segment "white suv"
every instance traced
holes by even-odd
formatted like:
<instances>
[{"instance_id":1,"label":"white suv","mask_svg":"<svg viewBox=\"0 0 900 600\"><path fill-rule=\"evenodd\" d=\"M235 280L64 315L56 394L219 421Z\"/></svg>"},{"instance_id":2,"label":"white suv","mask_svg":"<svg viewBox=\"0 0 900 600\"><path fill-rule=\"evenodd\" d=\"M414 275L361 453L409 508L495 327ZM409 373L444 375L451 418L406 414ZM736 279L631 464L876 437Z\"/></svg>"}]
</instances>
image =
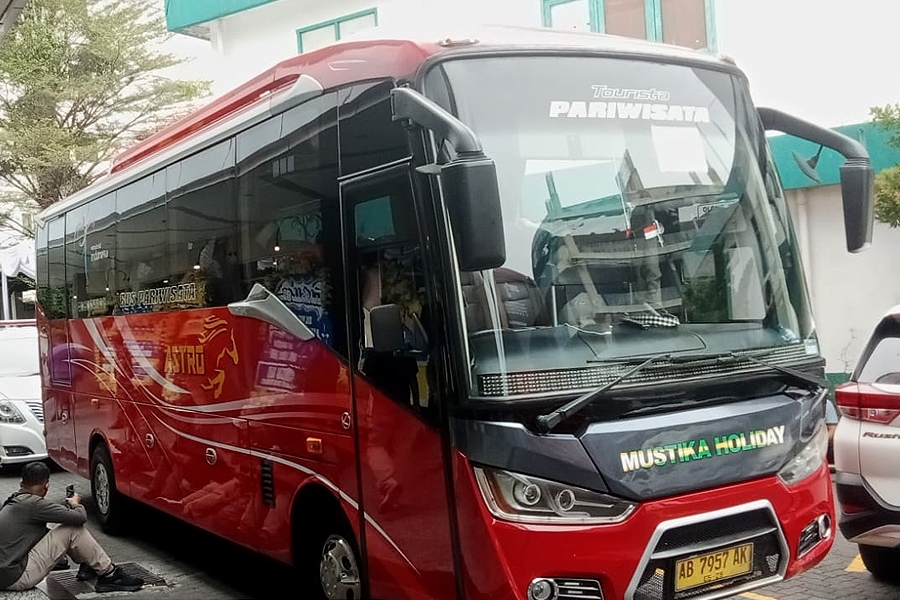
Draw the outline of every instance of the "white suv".
<instances>
[{"instance_id":1,"label":"white suv","mask_svg":"<svg viewBox=\"0 0 900 600\"><path fill-rule=\"evenodd\" d=\"M878 578L897 581L900 564L900 470L897 465L900 457L900 305L884 316L872 334L849 381L836 389L835 398L842 415L836 429L834 443L836 491L841 510L839 525L844 536L850 541L858 544L861 557L868 570Z\"/></svg>"},{"instance_id":2,"label":"white suv","mask_svg":"<svg viewBox=\"0 0 900 600\"><path fill-rule=\"evenodd\" d=\"M35 321L0 321L0 461L3 465L42 460L48 457L43 430L43 410L39 370L38 339Z\"/></svg>"}]
</instances>

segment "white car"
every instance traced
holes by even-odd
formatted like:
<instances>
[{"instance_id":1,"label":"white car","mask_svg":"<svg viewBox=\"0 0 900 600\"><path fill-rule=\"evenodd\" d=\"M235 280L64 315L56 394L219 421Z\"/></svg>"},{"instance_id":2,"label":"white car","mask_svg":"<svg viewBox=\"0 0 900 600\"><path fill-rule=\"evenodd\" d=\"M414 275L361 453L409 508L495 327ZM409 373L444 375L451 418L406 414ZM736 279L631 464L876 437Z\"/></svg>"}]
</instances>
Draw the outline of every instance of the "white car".
<instances>
[{"instance_id":1,"label":"white car","mask_svg":"<svg viewBox=\"0 0 900 600\"><path fill-rule=\"evenodd\" d=\"M0 463L6 465L47 459L48 455L44 436L43 411L39 370L38 337L35 322L31 321L0 321Z\"/></svg>"},{"instance_id":2,"label":"white car","mask_svg":"<svg viewBox=\"0 0 900 600\"><path fill-rule=\"evenodd\" d=\"M900 469L897 464L900 457L900 305L884 316L872 334L849 381L836 389L835 397L842 415L835 432L834 443L835 472L834 479L841 512L838 524L845 537L859 546L860 555L867 569L879 579L900 581Z\"/></svg>"}]
</instances>

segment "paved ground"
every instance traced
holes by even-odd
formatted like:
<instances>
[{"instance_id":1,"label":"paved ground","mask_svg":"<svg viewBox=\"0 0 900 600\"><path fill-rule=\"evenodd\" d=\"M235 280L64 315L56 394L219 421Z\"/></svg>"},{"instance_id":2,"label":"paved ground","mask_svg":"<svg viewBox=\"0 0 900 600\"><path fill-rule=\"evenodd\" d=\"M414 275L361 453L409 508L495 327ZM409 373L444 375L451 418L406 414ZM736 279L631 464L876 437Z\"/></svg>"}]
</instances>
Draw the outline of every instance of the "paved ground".
<instances>
[{"instance_id":1,"label":"paved ground","mask_svg":"<svg viewBox=\"0 0 900 600\"><path fill-rule=\"evenodd\" d=\"M103 534L95 523L92 530L117 563L137 563L165 580L165 585L147 587L138 593L101 595L93 593L77 594L78 599L95 600L124 597L133 600L172 598L180 600L217 598L222 600L283 597L285 590L291 589L291 574L288 569L149 509L139 509L136 515L138 523L130 536L113 538ZM857 555L856 546L839 537L831 553L818 567L789 581L735 597L731 600L895 600L900 597L900 585L888 585L875 580L866 572ZM66 485L73 482L91 511L89 482L77 476L62 472L53 472L50 497L62 496ZM0 600L47 600L48 595L54 600L71 599L64 591L44 582L40 589L24 594L0 593ZM17 489L19 473L13 468L0 471L0 500Z\"/></svg>"}]
</instances>

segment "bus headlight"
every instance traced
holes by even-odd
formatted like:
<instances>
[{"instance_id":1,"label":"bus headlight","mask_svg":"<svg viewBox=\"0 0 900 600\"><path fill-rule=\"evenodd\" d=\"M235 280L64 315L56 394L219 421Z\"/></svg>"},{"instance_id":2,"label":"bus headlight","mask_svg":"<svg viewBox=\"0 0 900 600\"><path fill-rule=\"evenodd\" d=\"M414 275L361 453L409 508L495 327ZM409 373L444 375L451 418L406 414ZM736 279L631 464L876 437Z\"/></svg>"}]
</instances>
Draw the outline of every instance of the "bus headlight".
<instances>
[{"instance_id":1,"label":"bus headlight","mask_svg":"<svg viewBox=\"0 0 900 600\"><path fill-rule=\"evenodd\" d=\"M0 422L5 423L21 424L26 421L24 416L15 405L8 401L4 400L0 402Z\"/></svg>"},{"instance_id":2,"label":"bus headlight","mask_svg":"<svg viewBox=\"0 0 900 600\"><path fill-rule=\"evenodd\" d=\"M480 490L491 513L499 519L519 522L569 524L602 523L614 523L622 521L634 510L636 504L607 495L577 487L505 470L486 467L475 467L474 471Z\"/></svg>"},{"instance_id":3,"label":"bus headlight","mask_svg":"<svg viewBox=\"0 0 900 600\"><path fill-rule=\"evenodd\" d=\"M822 422L806 446L798 453L796 457L792 460L779 471L778 475L783 482L788 485L795 485L811 475L819 469L827 457L828 440L827 429Z\"/></svg>"}]
</instances>

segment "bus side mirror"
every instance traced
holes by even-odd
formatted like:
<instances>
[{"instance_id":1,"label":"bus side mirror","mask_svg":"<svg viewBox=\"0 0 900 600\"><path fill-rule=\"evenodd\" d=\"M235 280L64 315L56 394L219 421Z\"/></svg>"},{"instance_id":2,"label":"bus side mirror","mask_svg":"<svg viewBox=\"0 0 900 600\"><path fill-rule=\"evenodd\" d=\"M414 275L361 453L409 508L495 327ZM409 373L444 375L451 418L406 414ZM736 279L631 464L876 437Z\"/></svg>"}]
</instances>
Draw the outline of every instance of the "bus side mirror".
<instances>
[{"instance_id":1,"label":"bus side mirror","mask_svg":"<svg viewBox=\"0 0 900 600\"><path fill-rule=\"evenodd\" d=\"M868 247L872 238L874 215L874 173L867 150L861 143L836 131L822 127L774 109L759 107L758 111L763 127L767 130L777 130L830 148L840 153L847 159L845 164L840 167L840 175L847 251L855 254Z\"/></svg>"},{"instance_id":2,"label":"bus side mirror","mask_svg":"<svg viewBox=\"0 0 900 600\"><path fill-rule=\"evenodd\" d=\"M369 313L369 321L371 336L372 350L378 353L391 353L404 349L403 323L399 306L395 304L388 304L373 307Z\"/></svg>"},{"instance_id":3,"label":"bus side mirror","mask_svg":"<svg viewBox=\"0 0 900 600\"><path fill-rule=\"evenodd\" d=\"M846 238L848 251L856 253L864 249L871 243L873 229L874 197L874 170L868 161L859 161L851 159L840 167L840 179L842 195Z\"/></svg>"},{"instance_id":4,"label":"bus side mirror","mask_svg":"<svg viewBox=\"0 0 900 600\"><path fill-rule=\"evenodd\" d=\"M420 172L440 173L442 189L451 223L460 271L486 270L502 266L505 262L505 243L496 167L484 154L480 141L471 129L436 103L411 88L399 87L391 91L392 119L411 122L434 132L437 138L448 140L455 150L458 158L448 164L419 167Z\"/></svg>"},{"instance_id":5,"label":"bus side mirror","mask_svg":"<svg viewBox=\"0 0 900 600\"><path fill-rule=\"evenodd\" d=\"M496 268L505 264L505 240L497 175L494 162L487 158L454 161L441 168L441 183L452 228L458 264L461 271L478 271Z\"/></svg>"}]
</instances>

